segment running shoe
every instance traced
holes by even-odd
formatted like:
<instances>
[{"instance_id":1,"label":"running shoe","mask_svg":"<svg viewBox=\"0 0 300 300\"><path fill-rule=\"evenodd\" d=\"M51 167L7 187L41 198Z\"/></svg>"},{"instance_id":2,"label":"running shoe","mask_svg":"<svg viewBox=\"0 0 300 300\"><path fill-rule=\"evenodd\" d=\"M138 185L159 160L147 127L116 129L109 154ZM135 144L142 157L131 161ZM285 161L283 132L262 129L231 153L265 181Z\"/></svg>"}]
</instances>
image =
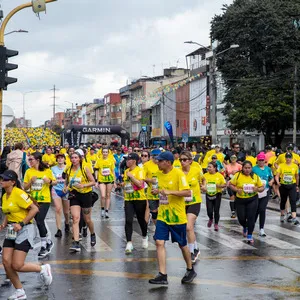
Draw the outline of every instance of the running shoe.
<instances>
[{"instance_id":1,"label":"running shoe","mask_svg":"<svg viewBox=\"0 0 300 300\"><path fill-rule=\"evenodd\" d=\"M105 218L108 219L109 217L109 216L108 212L105 212Z\"/></svg>"},{"instance_id":2,"label":"running shoe","mask_svg":"<svg viewBox=\"0 0 300 300\"><path fill-rule=\"evenodd\" d=\"M52 248L53 250L54 244L51 240L50 240L49 244L47 241L46 248L49 254L50 253L51 253Z\"/></svg>"},{"instance_id":3,"label":"running shoe","mask_svg":"<svg viewBox=\"0 0 300 300\"><path fill-rule=\"evenodd\" d=\"M71 252L80 252L81 250L81 246L80 248L79 242L75 242L76 241L72 242L72 243L69 249Z\"/></svg>"},{"instance_id":4,"label":"running shoe","mask_svg":"<svg viewBox=\"0 0 300 300\"><path fill-rule=\"evenodd\" d=\"M58 229L55 235L55 237L60 238L62 237L62 231L59 229Z\"/></svg>"},{"instance_id":5,"label":"running shoe","mask_svg":"<svg viewBox=\"0 0 300 300\"><path fill-rule=\"evenodd\" d=\"M70 231L70 225L65 223L65 230L64 228L65 232L65 233L69 233Z\"/></svg>"},{"instance_id":6,"label":"running shoe","mask_svg":"<svg viewBox=\"0 0 300 300\"><path fill-rule=\"evenodd\" d=\"M149 280L149 283L152 284L166 285L168 284L167 275L168 274L163 274L159 272L159 274L154 278Z\"/></svg>"},{"instance_id":7,"label":"running shoe","mask_svg":"<svg viewBox=\"0 0 300 300\"><path fill-rule=\"evenodd\" d=\"M296 219L298 218L293 218L292 221L293 225L299 225L300 224L298 220Z\"/></svg>"},{"instance_id":8,"label":"running shoe","mask_svg":"<svg viewBox=\"0 0 300 300\"><path fill-rule=\"evenodd\" d=\"M133 247L132 242L127 242L127 244L125 250L125 254L131 254L133 250Z\"/></svg>"},{"instance_id":9,"label":"running shoe","mask_svg":"<svg viewBox=\"0 0 300 300\"><path fill-rule=\"evenodd\" d=\"M96 237L95 233L93 234L91 234L91 245L92 247L96 245Z\"/></svg>"},{"instance_id":10,"label":"running shoe","mask_svg":"<svg viewBox=\"0 0 300 300\"><path fill-rule=\"evenodd\" d=\"M212 226L213 220L211 219L210 218L207 224L207 227L210 228Z\"/></svg>"},{"instance_id":11,"label":"running shoe","mask_svg":"<svg viewBox=\"0 0 300 300\"><path fill-rule=\"evenodd\" d=\"M288 213L287 217L288 215L287 220L287 222L291 223L293 219L292 215L290 214L292 213Z\"/></svg>"},{"instance_id":12,"label":"running shoe","mask_svg":"<svg viewBox=\"0 0 300 300\"><path fill-rule=\"evenodd\" d=\"M49 253L45 247L41 247L41 248L38 254L38 258L42 258L46 257Z\"/></svg>"},{"instance_id":13,"label":"running shoe","mask_svg":"<svg viewBox=\"0 0 300 300\"><path fill-rule=\"evenodd\" d=\"M215 231L219 231L219 228L218 224L214 224L214 229Z\"/></svg>"},{"instance_id":14,"label":"running shoe","mask_svg":"<svg viewBox=\"0 0 300 300\"><path fill-rule=\"evenodd\" d=\"M102 210L101 211L101 216L102 218L105 217L105 213L104 209Z\"/></svg>"},{"instance_id":15,"label":"running shoe","mask_svg":"<svg viewBox=\"0 0 300 300\"><path fill-rule=\"evenodd\" d=\"M147 249L148 247L148 236L144 237L143 236L142 243L142 247L143 249Z\"/></svg>"},{"instance_id":16,"label":"running shoe","mask_svg":"<svg viewBox=\"0 0 300 300\"><path fill-rule=\"evenodd\" d=\"M87 226L86 226L84 227L83 227L82 231L82 235L83 237L87 237Z\"/></svg>"},{"instance_id":17,"label":"running shoe","mask_svg":"<svg viewBox=\"0 0 300 300\"><path fill-rule=\"evenodd\" d=\"M247 243L251 245L255 244L254 243L254 240L252 236L253 235L248 235L247 238Z\"/></svg>"},{"instance_id":18,"label":"running shoe","mask_svg":"<svg viewBox=\"0 0 300 300\"><path fill-rule=\"evenodd\" d=\"M197 275L198 274L194 271L193 267L191 270L188 270L188 268L184 276L181 281L182 284L189 283L191 283Z\"/></svg>"},{"instance_id":19,"label":"running shoe","mask_svg":"<svg viewBox=\"0 0 300 300\"><path fill-rule=\"evenodd\" d=\"M236 213L237 212L233 211L231 213L231 218L234 218L232 219L236 218Z\"/></svg>"},{"instance_id":20,"label":"running shoe","mask_svg":"<svg viewBox=\"0 0 300 300\"><path fill-rule=\"evenodd\" d=\"M265 233L263 228L261 228L259 232L259 236L264 237L266 237L266 233Z\"/></svg>"},{"instance_id":21,"label":"running shoe","mask_svg":"<svg viewBox=\"0 0 300 300\"><path fill-rule=\"evenodd\" d=\"M9 297L8 296L8 300L14 300L19 299L17 300L21 299L22 300L27 299L26 293L25 292L23 288L21 289L16 289L14 293L14 294Z\"/></svg>"},{"instance_id":22,"label":"running shoe","mask_svg":"<svg viewBox=\"0 0 300 300\"><path fill-rule=\"evenodd\" d=\"M282 224L285 220L285 215L281 215L280 218L280 222L282 222Z\"/></svg>"},{"instance_id":23,"label":"running shoe","mask_svg":"<svg viewBox=\"0 0 300 300\"><path fill-rule=\"evenodd\" d=\"M48 286L52 283L52 279L51 266L48 264L44 265L41 266L42 269L40 273L40 276L43 282L46 286Z\"/></svg>"},{"instance_id":24,"label":"running shoe","mask_svg":"<svg viewBox=\"0 0 300 300\"><path fill-rule=\"evenodd\" d=\"M247 237L248 228L247 230L246 226L244 229L243 227L243 237Z\"/></svg>"},{"instance_id":25,"label":"running shoe","mask_svg":"<svg viewBox=\"0 0 300 300\"><path fill-rule=\"evenodd\" d=\"M195 260L196 259L197 260L200 255L200 250L198 249L194 249Z\"/></svg>"}]
</instances>

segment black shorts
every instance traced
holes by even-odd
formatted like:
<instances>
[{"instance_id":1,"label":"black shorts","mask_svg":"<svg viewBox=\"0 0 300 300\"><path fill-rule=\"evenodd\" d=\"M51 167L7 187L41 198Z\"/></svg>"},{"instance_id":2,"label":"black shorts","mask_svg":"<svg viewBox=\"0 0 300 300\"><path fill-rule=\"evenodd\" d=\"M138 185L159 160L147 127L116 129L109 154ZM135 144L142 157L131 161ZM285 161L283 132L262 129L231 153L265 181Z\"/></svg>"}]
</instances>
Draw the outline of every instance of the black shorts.
<instances>
[{"instance_id":1,"label":"black shorts","mask_svg":"<svg viewBox=\"0 0 300 300\"><path fill-rule=\"evenodd\" d=\"M31 248L32 248L28 240L26 240L19 244L16 243L15 240L13 240L5 239L3 244L3 248L14 248L15 250L22 251L26 253L28 253Z\"/></svg>"},{"instance_id":2,"label":"black shorts","mask_svg":"<svg viewBox=\"0 0 300 300\"><path fill-rule=\"evenodd\" d=\"M79 206L82 208L90 208L93 206L92 193L93 192L84 193L80 193L76 191L72 191L72 195L74 195L74 197L69 198L70 202L70 206Z\"/></svg>"},{"instance_id":3,"label":"black shorts","mask_svg":"<svg viewBox=\"0 0 300 300\"><path fill-rule=\"evenodd\" d=\"M114 184L114 181L110 182L99 182L99 184L103 184L107 185L110 184Z\"/></svg>"},{"instance_id":4,"label":"black shorts","mask_svg":"<svg viewBox=\"0 0 300 300\"><path fill-rule=\"evenodd\" d=\"M159 206L159 200L148 200L150 212L157 211Z\"/></svg>"},{"instance_id":5,"label":"black shorts","mask_svg":"<svg viewBox=\"0 0 300 300\"><path fill-rule=\"evenodd\" d=\"M200 212L201 207L201 203L195 203L197 204L187 205L186 208L186 214L190 213L195 215L198 216Z\"/></svg>"}]
</instances>

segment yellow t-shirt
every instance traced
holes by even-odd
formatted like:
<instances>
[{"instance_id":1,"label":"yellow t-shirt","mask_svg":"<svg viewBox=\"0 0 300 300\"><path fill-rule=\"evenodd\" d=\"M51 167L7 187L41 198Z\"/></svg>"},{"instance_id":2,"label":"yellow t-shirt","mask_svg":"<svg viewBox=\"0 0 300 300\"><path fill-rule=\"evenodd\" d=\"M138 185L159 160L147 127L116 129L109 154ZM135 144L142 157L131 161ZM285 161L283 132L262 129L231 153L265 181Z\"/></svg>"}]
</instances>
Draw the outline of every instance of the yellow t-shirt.
<instances>
[{"instance_id":1,"label":"yellow t-shirt","mask_svg":"<svg viewBox=\"0 0 300 300\"><path fill-rule=\"evenodd\" d=\"M7 194L5 193L2 198L2 210L3 212L7 217L8 222L18 223L23 221L26 217L28 213L27 208L33 203L27 193L20 189L16 187L15 186L12 190L11 194L7 199Z\"/></svg>"},{"instance_id":2,"label":"yellow t-shirt","mask_svg":"<svg viewBox=\"0 0 300 300\"><path fill-rule=\"evenodd\" d=\"M180 159L175 159L173 163L173 167L176 168L181 168L181 164L179 160Z\"/></svg>"},{"instance_id":3,"label":"yellow t-shirt","mask_svg":"<svg viewBox=\"0 0 300 300\"><path fill-rule=\"evenodd\" d=\"M275 163L279 166L279 165L284 163L286 162L285 155L287 153L283 153L279 155ZM298 164L300 163L300 159L299 155L293 152L292 153L293 158L292 162L295 163L297 162Z\"/></svg>"},{"instance_id":4,"label":"yellow t-shirt","mask_svg":"<svg viewBox=\"0 0 300 300\"><path fill-rule=\"evenodd\" d=\"M298 174L299 170L297 165L293 163L290 165L285 164L287 163L283 163L278 166L278 168L275 174L279 174L280 179L280 183L285 185L292 184L296 183L296 175Z\"/></svg>"},{"instance_id":5,"label":"yellow t-shirt","mask_svg":"<svg viewBox=\"0 0 300 300\"><path fill-rule=\"evenodd\" d=\"M51 167L57 164L56 160L56 156L53 154L47 155L49 154L44 154L42 157L42 161L47 164L48 164L49 167Z\"/></svg>"},{"instance_id":6,"label":"yellow t-shirt","mask_svg":"<svg viewBox=\"0 0 300 300\"><path fill-rule=\"evenodd\" d=\"M252 156L246 156L246 160L250 161L253 167L254 166L257 164L257 159Z\"/></svg>"},{"instance_id":7,"label":"yellow t-shirt","mask_svg":"<svg viewBox=\"0 0 300 300\"><path fill-rule=\"evenodd\" d=\"M61 154L66 154L67 153L67 149L65 148L61 148L60 151Z\"/></svg>"},{"instance_id":8,"label":"yellow t-shirt","mask_svg":"<svg viewBox=\"0 0 300 300\"><path fill-rule=\"evenodd\" d=\"M224 158L225 158L223 153L219 152L217 153L212 154L218 156L217 157L217 160L221 162L222 164L224 162ZM209 162L213 161L212 160L212 155L211 155L209 159Z\"/></svg>"},{"instance_id":9,"label":"yellow t-shirt","mask_svg":"<svg viewBox=\"0 0 300 300\"><path fill-rule=\"evenodd\" d=\"M113 182L114 180L114 171L115 165L111 159L107 158L108 159L99 158L98 159L94 167L96 169L98 169L98 179L97 177L98 182Z\"/></svg>"},{"instance_id":10,"label":"yellow t-shirt","mask_svg":"<svg viewBox=\"0 0 300 300\"><path fill-rule=\"evenodd\" d=\"M159 170L157 163L156 165L152 160L150 160L143 165L145 176L145 178L151 179L156 178L157 180L157 173L162 171ZM159 196L157 195L153 195L151 192L153 185L152 183L146 183L148 184L147 191L147 199L150 200L159 200Z\"/></svg>"},{"instance_id":11,"label":"yellow t-shirt","mask_svg":"<svg viewBox=\"0 0 300 300\"><path fill-rule=\"evenodd\" d=\"M65 169L64 173L66 174L68 178L67 182L68 182L69 189L70 191L74 190L80 193L84 194L88 193L92 191L92 187L87 187L80 189L75 186L77 184L85 184L89 183L86 172L85 173L85 168L88 168L88 166L82 165L82 169L80 166L77 170L70 169L70 167L66 169Z\"/></svg>"},{"instance_id":12,"label":"yellow t-shirt","mask_svg":"<svg viewBox=\"0 0 300 300\"><path fill-rule=\"evenodd\" d=\"M262 187L263 185L262 181L261 181L260 177L255 174L253 174L251 178L250 174L249 176L244 175L242 172L237 172L234 176L230 181L230 182L238 188L243 190L242 194L237 193L237 197L240 198L250 198L258 194L257 193L253 191L253 187Z\"/></svg>"},{"instance_id":13,"label":"yellow t-shirt","mask_svg":"<svg viewBox=\"0 0 300 300\"><path fill-rule=\"evenodd\" d=\"M216 174L211 174L207 172L207 173L204 174L204 178L206 182L207 193L209 196L213 196L217 194L218 193L222 193L222 188L217 188L216 185L221 185L226 184L226 181L223 175L218 172L214 173Z\"/></svg>"},{"instance_id":14,"label":"yellow t-shirt","mask_svg":"<svg viewBox=\"0 0 300 300\"><path fill-rule=\"evenodd\" d=\"M94 172L92 165L89 161L84 158L83 158L82 162L82 166L84 167L88 167L88 168L90 171L92 175ZM66 173L65 171L69 169L71 167L72 163L71 161L69 157L66 158L69 158L69 159L66 159L66 167L64 172Z\"/></svg>"},{"instance_id":15,"label":"yellow t-shirt","mask_svg":"<svg viewBox=\"0 0 300 300\"><path fill-rule=\"evenodd\" d=\"M192 161L191 167L196 168L199 170L200 170L201 173L203 173L203 172L202 168L198 162L194 161Z\"/></svg>"},{"instance_id":16,"label":"yellow t-shirt","mask_svg":"<svg viewBox=\"0 0 300 300\"><path fill-rule=\"evenodd\" d=\"M43 178L45 177L53 181L57 180L51 170L52 169L46 169L43 171L39 171L33 168L31 168L26 171L24 178L24 183L28 183L30 182L32 177L36 176L37 177L36 181L32 184L31 183L30 191L30 195L38 202L45 203L49 203L51 202L51 198L49 184L44 183Z\"/></svg>"},{"instance_id":17,"label":"yellow t-shirt","mask_svg":"<svg viewBox=\"0 0 300 300\"><path fill-rule=\"evenodd\" d=\"M144 181L145 177L144 170L138 166L137 166L131 171L128 169L125 170L124 175L124 200L126 201L143 200L147 200L146 195L143 186L141 189L137 190L134 189L134 186L130 179L127 177L127 173L129 172L133 174L134 178L138 179L136 180Z\"/></svg>"},{"instance_id":18,"label":"yellow t-shirt","mask_svg":"<svg viewBox=\"0 0 300 300\"><path fill-rule=\"evenodd\" d=\"M93 168L94 168L98 158L96 153L92 154L94 155L89 154L88 153L86 157L87 159L91 164Z\"/></svg>"},{"instance_id":19,"label":"yellow t-shirt","mask_svg":"<svg viewBox=\"0 0 300 300\"><path fill-rule=\"evenodd\" d=\"M188 183L192 192L192 193L191 197L185 197L185 202L186 206L191 205L198 203L201 203L202 201L200 186L201 182L202 182L203 176L202 172L197 168L191 167L190 170L186 176Z\"/></svg>"},{"instance_id":20,"label":"yellow t-shirt","mask_svg":"<svg viewBox=\"0 0 300 300\"><path fill-rule=\"evenodd\" d=\"M205 156L202 163L202 168L205 169L208 167L208 164L211 159L211 156L215 154L215 149L211 149L213 150L207 151L207 154L206 152Z\"/></svg>"},{"instance_id":21,"label":"yellow t-shirt","mask_svg":"<svg viewBox=\"0 0 300 300\"><path fill-rule=\"evenodd\" d=\"M187 220L185 206L185 201L184 197L181 197L172 195L168 195L165 197L159 194L159 204L158 215L157 219L169 225L175 225L186 224ZM158 180L159 190L171 190L175 191L190 190L185 174L179 169L173 168L168 174L158 173Z\"/></svg>"}]
</instances>

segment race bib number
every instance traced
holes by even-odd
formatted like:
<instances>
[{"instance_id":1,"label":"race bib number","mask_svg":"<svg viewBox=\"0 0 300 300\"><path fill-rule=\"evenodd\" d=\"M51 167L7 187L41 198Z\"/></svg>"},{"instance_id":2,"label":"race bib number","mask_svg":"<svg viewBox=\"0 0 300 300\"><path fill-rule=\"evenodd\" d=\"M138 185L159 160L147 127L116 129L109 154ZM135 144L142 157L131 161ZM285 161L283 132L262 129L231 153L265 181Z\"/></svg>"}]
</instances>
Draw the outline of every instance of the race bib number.
<instances>
[{"instance_id":1,"label":"race bib number","mask_svg":"<svg viewBox=\"0 0 300 300\"><path fill-rule=\"evenodd\" d=\"M5 238L9 240L15 240L17 236L17 232L13 230L15 229L14 228L12 224L8 224L7 227L6 235Z\"/></svg>"},{"instance_id":2,"label":"race bib number","mask_svg":"<svg viewBox=\"0 0 300 300\"><path fill-rule=\"evenodd\" d=\"M191 196L187 197L184 197L186 203L192 202L193 200L193 192L191 189Z\"/></svg>"},{"instance_id":3,"label":"race bib number","mask_svg":"<svg viewBox=\"0 0 300 300\"><path fill-rule=\"evenodd\" d=\"M110 174L110 169L108 168L103 168L102 171L102 176L109 176Z\"/></svg>"},{"instance_id":4,"label":"race bib number","mask_svg":"<svg viewBox=\"0 0 300 300\"><path fill-rule=\"evenodd\" d=\"M43 179L36 179L36 181L32 184L31 189L32 190L36 191L40 191L42 188L44 183Z\"/></svg>"},{"instance_id":5,"label":"race bib number","mask_svg":"<svg viewBox=\"0 0 300 300\"><path fill-rule=\"evenodd\" d=\"M168 205L169 204L168 200L168 196L167 195L165 196L161 194L159 194L159 204L162 205Z\"/></svg>"},{"instance_id":6,"label":"race bib number","mask_svg":"<svg viewBox=\"0 0 300 300\"><path fill-rule=\"evenodd\" d=\"M207 193L209 194L213 194L217 192L217 188L215 183L208 183L206 187L207 187Z\"/></svg>"},{"instance_id":7,"label":"race bib number","mask_svg":"<svg viewBox=\"0 0 300 300\"><path fill-rule=\"evenodd\" d=\"M134 192L134 191L133 187L131 183L126 183L124 187L124 188L125 193L129 193L127 194L132 193Z\"/></svg>"},{"instance_id":8,"label":"race bib number","mask_svg":"<svg viewBox=\"0 0 300 300\"><path fill-rule=\"evenodd\" d=\"M264 186L264 188L266 188L267 182L266 180L261 180L261 181Z\"/></svg>"},{"instance_id":9,"label":"race bib number","mask_svg":"<svg viewBox=\"0 0 300 300\"><path fill-rule=\"evenodd\" d=\"M287 183L292 183L293 181L293 175L289 175L285 174L283 176L283 181Z\"/></svg>"},{"instance_id":10,"label":"race bib number","mask_svg":"<svg viewBox=\"0 0 300 300\"><path fill-rule=\"evenodd\" d=\"M254 185L252 184L244 184L243 187L243 191L246 193L253 193L254 191Z\"/></svg>"}]
</instances>

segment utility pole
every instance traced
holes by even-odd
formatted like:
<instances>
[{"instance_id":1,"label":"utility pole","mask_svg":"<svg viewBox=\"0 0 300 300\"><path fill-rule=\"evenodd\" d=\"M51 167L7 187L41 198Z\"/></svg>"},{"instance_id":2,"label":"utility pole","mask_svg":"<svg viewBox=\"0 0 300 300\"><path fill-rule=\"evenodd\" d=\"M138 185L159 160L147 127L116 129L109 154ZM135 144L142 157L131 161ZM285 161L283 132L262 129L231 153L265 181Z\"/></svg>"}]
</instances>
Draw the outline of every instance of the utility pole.
<instances>
[{"instance_id":1,"label":"utility pole","mask_svg":"<svg viewBox=\"0 0 300 300\"><path fill-rule=\"evenodd\" d=\"M51 88L51 91L53 91L53 97L50 98L53 98L53 125L55 125L55 111L56 103L56 99L58 99L58 97L56 95L56 91L58 91L58 88L57 90L55 84L52 90Z\"/></svg>"},{"instance_id":2,"label":"utility pole","mask_svg":"<svg viewBox=\"0 0 300 300\"><path fill-rule=\"evenodd\" d=\"M298 72L298 68L297 63L295 63L294 76L294 91L293 108L293 141L294 145L296 145L297 127L297 88Z\"/></svg>"},{"instance_id":3,"label":"utility pole","mask_svg":"<svg viewBox=\"0 0 300 300\"><path fill-rule=\"evenodd\" d=\"M130 139L132 136L132 126L133 110L133 99L131 91L130 92Z\"/></svg>"},{"instance_id":4,"label":"utility pole","mask_svg":"<svg viewBox=\"0 0 300 300\"><path fill-rule=\"evenodd\" d=\"M161 135L162 137L165 136L164 119L165 121L164 114L164 106L165 102L164 95L164 91L162 91L161 102Z\"/></svg>"},{"instance_id":5,"label":"utility pole","mask_svg":"<svg viewBox=\"0 0 300 300\"><path fill-rule=\"evenodd\" d=\"M215 144L217 143L217 102L216 81L216 75L215 71L216 67L216 56L215 52L213 52L213 56L211 62L210 70L209 74L210 78L209 77L210 91L211 112L210 117L211 131L212 139L212 143Z\"/></svg>"}]
</instances>

